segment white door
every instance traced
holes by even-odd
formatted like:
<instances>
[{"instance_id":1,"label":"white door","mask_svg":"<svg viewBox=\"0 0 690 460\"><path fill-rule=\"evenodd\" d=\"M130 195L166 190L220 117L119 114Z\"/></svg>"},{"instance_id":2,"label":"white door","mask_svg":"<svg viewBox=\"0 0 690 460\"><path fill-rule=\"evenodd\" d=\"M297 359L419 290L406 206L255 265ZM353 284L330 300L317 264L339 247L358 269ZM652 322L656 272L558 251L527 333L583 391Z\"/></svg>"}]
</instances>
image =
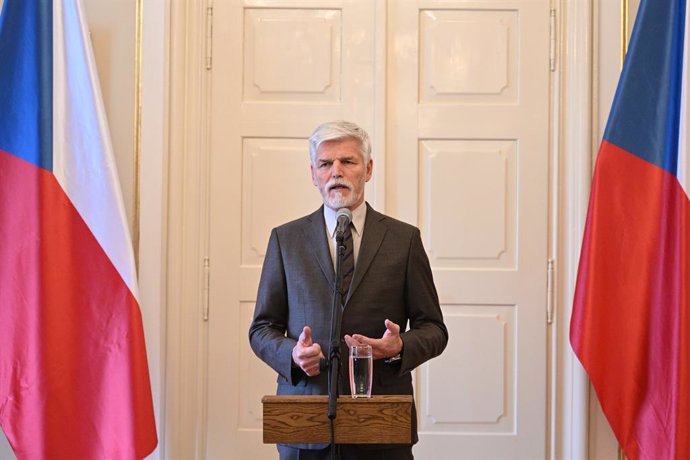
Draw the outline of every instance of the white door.
<instances>
[{"instance_id":1,"label":"white door","mask_svg":"<svg viewBox=\"0 0 690 460\"><path fill-rule=\"evenodd\" d=\"M527 0L493 1L422 1L389 2L389 48L400 51L389 57L388 130L388 165L386 202L389 211L420 226L431 262L451 340L445 353L416 371L421 436L415 457L423 459L538 459L546 456L546 320L545 316L548 194L549 1Z\"/></svg>"},{"instance_id":2,"label":"white door","mask_svg":"<svg viewBox=\"0 0 690 460\"><path fill-rule=\"evenodd\" d=\"M213 16L213 61L211 95L210 233L210 308L208 328L206 459L276 458L274 445L261 445L261 396L275 392L275 373L252 354L247 337L264 252L271 227L316 210L321 198L310 181L306 137L317 124L331 119L349 119L362 125L374 138L374 180L367 186L367 198L377 209L420 226L430 257L450 335L447 352L415 372L421 441L414 451L417 459L544 458L546 425L545 286L548 162L548 2L544 0L469 1L275 0L215 0Z\"/></svg>"},{"instance_id":3,"label":"white door","mask_svg":"<svg viewBox=\"0 0 690 460\"><path fill-rule=\"evenodd\" d=\"M222 0L215 2L212 98L210 256L211 271L209 329L207 459L244 459L277 458L275 445L262 445L262 395L275 394L276 374L253 355L248 343L248 329L252 317L260 272L271 228L314 211L321 203L320 195L311 182L306 140L315 126L325 120L342 119L356 120L374 135L374 3L368 0L348 1L321 0L261 1Z\"/></svg>"}]
</instances>

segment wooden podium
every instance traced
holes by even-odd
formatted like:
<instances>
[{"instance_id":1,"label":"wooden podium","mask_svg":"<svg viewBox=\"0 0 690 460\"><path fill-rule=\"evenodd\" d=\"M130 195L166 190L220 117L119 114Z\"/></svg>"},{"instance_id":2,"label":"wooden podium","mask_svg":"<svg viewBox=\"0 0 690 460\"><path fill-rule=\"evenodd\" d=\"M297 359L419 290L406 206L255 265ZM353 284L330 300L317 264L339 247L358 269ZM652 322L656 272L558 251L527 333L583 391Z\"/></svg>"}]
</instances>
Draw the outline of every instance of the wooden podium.
<instances>
[{"instance_id":1,"label":"wooden podium","mask_svg":"<svg viewBox=\"0 0 690 460\"><path fill-rule=\"evenodd\" d=\"M411 426L412 396L390 396L373 396L369 398L352 398L348 396L338 397L334 424L335 444L411 444ZM327 415L328 396L266 396L262 397L263 409L263 443L297 444L316 443L330 444L330 421Z\"/></svg>"}]
</instances>

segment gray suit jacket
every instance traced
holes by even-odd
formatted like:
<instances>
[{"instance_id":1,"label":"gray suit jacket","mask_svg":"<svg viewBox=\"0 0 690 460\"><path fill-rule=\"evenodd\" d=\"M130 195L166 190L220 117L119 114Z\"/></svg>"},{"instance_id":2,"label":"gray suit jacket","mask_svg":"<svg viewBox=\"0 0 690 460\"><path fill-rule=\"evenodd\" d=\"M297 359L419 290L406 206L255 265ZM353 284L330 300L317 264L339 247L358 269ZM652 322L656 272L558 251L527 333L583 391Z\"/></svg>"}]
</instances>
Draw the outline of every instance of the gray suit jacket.
<instances>
[{"instance_id":1,"label":"gray suit jacket","mask_svg":"<svg viewBox=\"0 0 690 460\"><path fill-rule=\"evenodd\" d=\"M411 370L442 352L448 339L429 263L417 228L377 212L367 204L367 214L355 271L343 310L341 336L356 333L379 339L385 331L384 319L389 319L401 326L403 345L402 359L395 365L385 364L383 359L375 361L372 394L413 394ZM311 378L293 366L291 353L305 325L311 327L313 340L319 343L326 358L328 353L335 274L327 240L323 209L319 209L312 214L275 228L271 234L261 276L254 316L249 332L250 344L255 353L278 373L277 394L297 395L328 394L327 371ZM349 394L347 347L342 340L340 394ZM417 441L416 420L413 427L413 442Z\"/></svg>"}]
</instances>

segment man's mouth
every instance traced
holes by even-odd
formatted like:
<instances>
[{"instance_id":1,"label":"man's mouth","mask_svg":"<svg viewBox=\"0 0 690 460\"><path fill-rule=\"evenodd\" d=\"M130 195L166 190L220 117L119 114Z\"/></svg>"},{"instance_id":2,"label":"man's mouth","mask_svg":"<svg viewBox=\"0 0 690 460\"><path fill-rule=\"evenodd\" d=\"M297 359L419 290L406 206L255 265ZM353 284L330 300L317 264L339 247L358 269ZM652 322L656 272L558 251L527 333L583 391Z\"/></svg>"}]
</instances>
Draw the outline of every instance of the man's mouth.
<instances>
[{"instance_id":1,"label":"man's mouth","mask_svg":"<svg viewBox=\"0 0 690 460\"><path fill-rule=\"evenodd\" d=\"M335 184L331 186L329 186L328 191L342 191L349 190L349 187L345 185L341 184Z\"/></svg>"}]
</instances>

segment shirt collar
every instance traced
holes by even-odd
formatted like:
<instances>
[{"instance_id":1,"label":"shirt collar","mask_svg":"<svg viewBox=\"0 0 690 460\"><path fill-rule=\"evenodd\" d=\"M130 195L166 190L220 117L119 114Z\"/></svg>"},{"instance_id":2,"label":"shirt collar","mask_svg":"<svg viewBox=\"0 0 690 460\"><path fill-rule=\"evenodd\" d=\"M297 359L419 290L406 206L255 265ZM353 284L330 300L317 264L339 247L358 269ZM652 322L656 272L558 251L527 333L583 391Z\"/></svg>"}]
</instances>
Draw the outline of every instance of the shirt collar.
<instances>
[{"instance_id":1,"label":"shirt collar","mask_svg":"<svg viewBox=\"0 0 690 460\"><path fill-rule=\"evenodd\" d=\"M353 216L352 221L354 232L359 236L363 235L362 234L366 217L366 206L364 201L356 209L351 212ZM324 217L328 232L331 237L335 237L336 219L336 211L324 205Z\"/></svg>"}]
</instances>

